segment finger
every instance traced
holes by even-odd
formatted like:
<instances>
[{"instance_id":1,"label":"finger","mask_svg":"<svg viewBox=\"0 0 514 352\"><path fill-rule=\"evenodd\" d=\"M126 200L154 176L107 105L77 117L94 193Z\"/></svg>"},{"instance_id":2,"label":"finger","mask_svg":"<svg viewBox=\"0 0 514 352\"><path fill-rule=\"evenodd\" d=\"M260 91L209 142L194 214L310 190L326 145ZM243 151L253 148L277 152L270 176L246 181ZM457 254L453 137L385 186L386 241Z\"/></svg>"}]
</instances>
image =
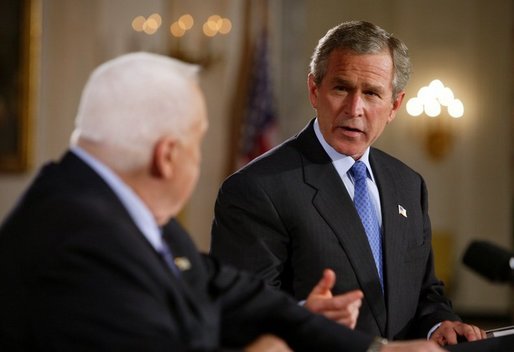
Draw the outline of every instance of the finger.
<instances>
[{"instance_id":1,"label":"finger","mask_svg":"<svg viewBox=\"0 0 514 352\"><path fill-rule=\"evenodd\" d=\"M331 320L336 321L348 320L351 318L352 314L350 311L346 310L331 310L329 311L323 311L322 314L327 318Z\"/></svg>"},{"instance_id":2,"label":"finger","mask_svg":"<svg viewBox=\"0 0 514 352\"><path fill-rule=\"evenodd\" d=\"M440 346L444 346L446 343L446 341L443 336L438 332L436 332L432 334L429 340L430 340L436 343Z\"/></svg>"},{"instance_id":3,"label":"finger","mask_svg":"<svg viewBox=\"0 0 514 352\"><path fill-rule=\"evenodd\" d=\"M468 338L469 341L472 341L481 339L481 335L480 330L477 326L471 325L471 329L473 337L473 340L471 340Z\"/></svg>"},{"instance_id":4,"label":"finger","mask_svg":"<svg viewBox=\"0 0 514 352\"><path fill-rule=\"evenodd\" d=\"M341 308L336 308L332 305L330 309L323 310L323 315L332 320L339 321L343 319L352 319L356 320L359 314L359 310L361 305L361 300L345 306Z\"/></svg>"},{"instance_id":5,"label":"finger","mask_svg":"<svg viewBox=\"0 0 514 352\"><path fill-rule=\"evenodd\" d=\"M356 320L353 320L352 318L349 318L345 319L337 320L336 322L341 325L345 326L351 329L354 329L356 324Z\"/></svg>"},{"instance_id":6,"label":"finger","mask_svg":"<svg viewBox=\"0 0 514 352\"><path fill-rule=\"evenodd\" d=\"M480 329L480 334L482 335L482 339L486 339L487 337L487 332L486 334L485 330Z\"/></svg>"},{"instance_id":7,"label":"finger","mask_svg":"<svg viewBox=\"0 0 514 352\"><path fill-rule=\"evenodd\" d=\"M457 333L459 335L463 336L469 341L474 341L478 339L479 339L480 335L478 332L478 328L472 325L456 322L457 323L453 323L453 328Z\"/></svg>"},{"instance_id":8,"label":"finger","mask_svg":"<svg viewBox=\"0 0 514 352\"><path fill-rule=\"evenodd\" d=\"M336 277L334 272L330 269L325 269L322 277L318 283L313 289L310 294L315 294L324 295L330 292L332 289L335 283Z\"/></svg>"},{"instance_id":9,"label":"finger","mask_svg":"<svg viewBox=\"0 0 514 352\"><path fill-rule=\"evenodd\" d=\"M350 325L349 325L351 329L354 329L356 326L360 311L361 310L357 309L352 312L351 322ZM360 306L359 307L360 309Z\"/></svg>"},{"instance_id":10,"label":"finger","mask_svg":"<svg viewBox=\"0 0 514 352\"><path fill-rule=\"evenodd\" d=\"M360 290L355 290L340 294L334 297L334 301L336 304L340 304L345 306L353 303L354 302L360 304L361 301L364 296L363 292Z\"/></svg>"},{"instance_id":11,"label":"finger","mask_svg":"<svg viewBox=\"0 0 514 352\"><path fill-rule=\"evenodd\" d=\"M480 338L480 334L479 329L475 326L471 325L470 328L471 326L470 332L467 334L472 335L473 339L474 340L478 340ZM469 337L468 340L469 341L470 341Z\"/></svg>"},{"instance_id":12,"label":"finger","mask_svg":"<svg viewBox=\"0 0 514 352\"><path fill-rule=\"evenodd\" d=\"M323 295L319 293L317 295L314 289L308 297L304 305L304 307L315 313L323 313L328 318L336 321L349 315L349 312L359 310L362 304L362 292L358 290L353 291L333 297L332 298L331 293Z\"/></svg>"},{"instance_id":13,"label":"finger","mask_svg":"<svg viewBox=\"0 0 514 352\"><path fill-rule=\"evenodd\" d=\"M486 333L485 331L481 329L477 326L471 325L471 327L473 330L475 338L475 340L479 340L487 338Z\"/></svg>"},{"instance_id":14,"label":"finger","mask_svg":"<svg viewBox=\"0 0 514 352\"><path fill-rule=\"evenodd\" d=\"M482 339L482 331L476 326L472 325L467 325L469 326L469 330L466 333L466 337L468 340L469 341L473 341L477 340Z\"/></svg>"},{"instance_id":15,"label":"finger","mask_svg":"<svg viewBox=\"0 0 514 352\"><path fill-rule=\"evenodd\" d=\"M482 333L481 333L479 328L478 327L478 326L471 325L472 330L473 328L473 333L475 336L475 340L480 340L482 337Z\"/></svg>"},{"instance_id":16,"label":"finger","mask_svg":"<svg viewBox=\"0 0 514 352\"><path fill-rule=\"evenodd\" d=\"M350 312L349 316L339 319L333 319L340 324L344 325L350 328L350 329L354 329L357 323L357 320L359 315L359 311L357 310Z\"/></svg>"},{"instance_id":17,"label":"finger","mask_svg":"<svg viewBox=\"0 0 514 352\"><path fill-rule=\"evenodd\" d=\"M337 300L333 298L331 299L320 299L316 306L321 309L325 312L330 312L334 314L338 314L348 315L354 312L358 312L362 304L362 299L353 300L341 299Z\"/></svg>"},{"instance_id":18,"label":"finger","mask_svg":"<svg viewBox=\"0 0 514 352\"><path fill-rule=\"evenodd\" d=\"M444 339L446 343L450 345L454 345L458 343L457 337L458 335L454 328L447 328L442 331L441 332Z\"/></svg>"}]
</instances>

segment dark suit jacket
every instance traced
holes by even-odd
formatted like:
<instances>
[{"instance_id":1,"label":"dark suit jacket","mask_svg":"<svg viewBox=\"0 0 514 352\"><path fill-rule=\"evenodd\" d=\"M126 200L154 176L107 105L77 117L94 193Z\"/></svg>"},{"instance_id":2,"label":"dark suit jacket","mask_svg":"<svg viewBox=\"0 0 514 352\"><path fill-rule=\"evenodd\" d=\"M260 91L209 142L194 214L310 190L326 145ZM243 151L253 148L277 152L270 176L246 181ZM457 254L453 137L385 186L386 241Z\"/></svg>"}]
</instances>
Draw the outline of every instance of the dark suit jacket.
<instances>
[{"instance_id":1,"label":"dark suit jacket","mask_svg":"<svg viewBox=\"0 0 514 352\"><path fill-rule=\"evenodd\" d=\"M382 294L375 265L360 218L343 183L315 135L312 121L301 133L251 163L227 179L221 187L216 204L212 235L211 254L237 267L255 272L272 285L292 294L298 299L304 299L321 277L324 268L333 268L337 278L333 293L337 294L359 288L365 293L356 329L393 339L424 337L433 325L446 319L458 320L443 293L443 284L434 276L430 223L427 211L427 192L421 176L396 159L374 148L370 151L370 161L380 194L383 224L383 240L385 295ZM399 214L399 204L407 211L407 218Z\"/></svg>"},{"instance_id":2,"label":"dark suit jacket","mask_svg":"<svg viewBox=\"0 0 514 352\"><path fill-rule=\"evenodd\" d=\"M117 197L97 174L73 154L67 153L60 163L47 165L0 228L0 351L179 351L186 350L205 351L216 350L222 346L239 347L266 331L284 337L296 350L340 350L343 345L350 350L365 350L372 338L361 334L356 334L309 313L293 300L249 276L219 265L215 260L199 254L188 236L175 221L163 227L164 236L176 257L186 257L192 266L176 277L140 232Z\"/></svg>"}]
</instances>

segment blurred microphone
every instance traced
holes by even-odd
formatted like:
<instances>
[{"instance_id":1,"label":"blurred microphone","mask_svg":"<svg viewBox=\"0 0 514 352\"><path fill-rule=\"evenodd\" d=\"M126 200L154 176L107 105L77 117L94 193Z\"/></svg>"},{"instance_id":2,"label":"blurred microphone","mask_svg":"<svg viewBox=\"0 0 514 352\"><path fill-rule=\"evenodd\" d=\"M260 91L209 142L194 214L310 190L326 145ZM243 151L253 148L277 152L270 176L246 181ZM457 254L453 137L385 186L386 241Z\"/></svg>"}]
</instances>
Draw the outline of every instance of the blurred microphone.
<instances>
[{"instance_id":1,"label":"blurred microphone","mask_svg":"<svg viewBox=\"0 0 514 352\"><path fill-rule=\"evenodd\" d=\"M463 258L463 263L468 267L477 273L491 281L501 283L505 282L514 284L514 254L493 244L486 241L473 241L469 246L466 251Z\"/></svg>"}]
</instances>

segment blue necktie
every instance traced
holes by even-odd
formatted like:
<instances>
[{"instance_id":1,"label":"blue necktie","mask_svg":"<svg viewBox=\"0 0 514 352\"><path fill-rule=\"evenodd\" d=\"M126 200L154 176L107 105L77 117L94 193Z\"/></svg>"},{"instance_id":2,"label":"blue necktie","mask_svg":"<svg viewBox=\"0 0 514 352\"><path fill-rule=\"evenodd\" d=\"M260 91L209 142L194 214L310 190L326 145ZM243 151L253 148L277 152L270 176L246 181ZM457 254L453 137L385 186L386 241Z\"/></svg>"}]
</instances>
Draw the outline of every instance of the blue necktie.
<instances>
[{"instance_id":1,"label":"blue necktie","mask_svg":"<svg viewBox=\"0 0 514 352\"><path fill-rule=\"evenodd\" d=\"M180 271L176 265L174 261L174 259L171 250L165 240L163 239L161 248L159 251L159 253L164 261L170 269L176 276L180 276Z\"/></svg>"},{"instance_id":2,"label":"blue necktie","mask_svg":"<svg viewBox=\"0 0 514 352\"><path fill-rule=\"evenodd\" d=\"M354 184L355 188L354 193L354 204L362 221L375 262L381 286L383 291L382 250L382 245L380 229L376 211L373 207L367 185L367 172L366 165L360 161L356 161L350 170L350 172L354 179Z\"/></svg>"}]
</instances>

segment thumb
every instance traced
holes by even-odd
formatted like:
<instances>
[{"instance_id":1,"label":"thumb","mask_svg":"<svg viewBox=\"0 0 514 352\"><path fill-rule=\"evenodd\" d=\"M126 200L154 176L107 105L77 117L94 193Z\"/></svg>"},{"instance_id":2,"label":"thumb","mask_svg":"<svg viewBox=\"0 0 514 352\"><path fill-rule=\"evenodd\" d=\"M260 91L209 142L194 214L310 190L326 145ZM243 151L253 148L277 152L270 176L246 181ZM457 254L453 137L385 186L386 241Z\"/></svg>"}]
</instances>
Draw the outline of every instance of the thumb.
<instances>
[{"instance_id":1,"label":"thumb","mask_svg":"<svg viewBox=\"0 0 514 352\"><path fill-rule=\"evenodd\" d=\"M310 294L317 294L322 295L331 294L331 291L335 283L336 279L336 277L334 271L330 269L325 269L322 277L318 283L313 289Z\"/></svg>"}]
</instances>

